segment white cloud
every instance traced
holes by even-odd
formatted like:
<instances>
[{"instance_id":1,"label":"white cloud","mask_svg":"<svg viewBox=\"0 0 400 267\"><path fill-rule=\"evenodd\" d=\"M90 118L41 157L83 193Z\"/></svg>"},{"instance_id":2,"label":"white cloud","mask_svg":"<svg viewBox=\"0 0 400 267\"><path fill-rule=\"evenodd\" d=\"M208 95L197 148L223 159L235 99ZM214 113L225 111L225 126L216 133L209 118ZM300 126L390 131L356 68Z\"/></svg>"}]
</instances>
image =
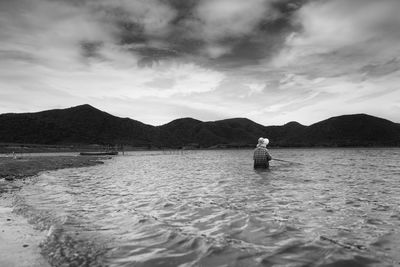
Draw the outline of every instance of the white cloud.
<instances>
[{"instance_id":1,"label":"white cloud","mask_svg":"<svg viewBox=\"0 0 400 267\"><path fill-rule=\"evenodd\" d=\"M343 0L336 0L334 1L321 1L311 2L303 6L297 13L297 23L302 26L302 31L293 33L287 37L285 47L279 55L275 58L274 65L278 67L282 67L304 63L312 63L319 60L315 56L332 53L337 53L337 56L344 56L353 57L360 55L357 59L365 58L364 62L380 60L384 57L387 61L394 54L395 50L400 51L400 49L393 47L393 43L400 40L400 36L397 29L400 27L400 18L397 11L400 10L400 2L396 0L373 1L371 0L355 0L351 1Z\"/></svg>"},{"instance_id":2,"label":"white cloud","mask_svg":"<svg viewBox=\"0 0 400 267\"><path fill-rule=\"evenodd\" d=\"M80 66L82 57L81 52L81 43L94 41L99 42L112 42L112 27L98 23L86 10L77 7L71 6L59 1L55 2L40 0L34 2L19 0L17 5L6 10L0 11L1 16L0 21L1 28L0 35L0 50L14 51L14 53L24 53L32 58L31 62L39 66L47 66L53 68L70 69L74 69Z\"/></svg>"},{"instance_id":3,"label":"white cloud","mask_svg":"<svg viewBox=\"0 0 400 267\"><path fill-rule=\"evenodd\" d=\"M247 85L247 86L250 90L248 94L249 95L257 94L262 93L263 89L265 88L265 84L263 83L250 83L245 85Z\"/></svg>"}]
</instances>

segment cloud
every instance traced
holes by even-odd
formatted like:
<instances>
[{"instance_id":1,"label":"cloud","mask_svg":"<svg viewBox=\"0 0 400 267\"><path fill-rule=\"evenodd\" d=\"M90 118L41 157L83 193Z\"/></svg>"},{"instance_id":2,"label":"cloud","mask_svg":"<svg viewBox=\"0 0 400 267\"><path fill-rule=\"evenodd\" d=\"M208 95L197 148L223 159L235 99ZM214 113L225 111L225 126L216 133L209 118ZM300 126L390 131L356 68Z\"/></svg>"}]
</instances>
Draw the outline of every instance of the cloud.
<instances>
[{"instance_id":1,"label":"cloud","mask_svg":"<svg viewBox=\"0 0 400 267\"><path fill-rule=\"evenodd\" d=\"M278 1L268 0L241 1L237 0L204 0L183 2L172 0L118 0L114 1L98 0L69 1L65 0L39 0L34 2L25 0L17 0L3 5L8 8L3 9L2 23L11 37L15 38L21 30L24 37L31 36L31 42L38 42L37 46L45 46L55 48L68 47L71 52L77 52L70 46L79 46L80 55L87 58L104 59L98 49L103 45L113 45L130 52L142 66L149 66L163 60L190 59L203 60L209 67L246 65L255 63L255 59L260 59L270 55L277 50L287 34L292 30L291 18L294 12L297 0ZM68 57L75 56L69 53Z\"/></svg>"},{"instance_id":2,"label":"cloud","mask_svg":"<svg viewBox=\"0 0 400 267\"><path fill-rule=\"evenodd\" d=\"M396 58L394 58L391 60L383 63L369 64L361 68L360 71L362 74L370 77L383 76L385 76L394 72L396 72L400 70L400 60Z\"/></svg>"},{"instance_id":3,"label":"cloud","mask_svg":"<svg viewBox=\"0 0 400 267\"><path fill-rule=\"evenodd\" d=\"M119 26L127 28L127 30L137 31L147 36L154 38L168 36L171 21L178 15L175 9L159 0L148 0L144 1L136 0L118 0L114 1L100 0L91 0L86 2L86 4L90 9L94 13L104 20L119 24Z\"/></svg>"},{"instance_id":4,"label":"cloud","mask_svg":"<svg viewBox=\"0 0 400 267\"><path fill-rule=\"evenodd\" d=\"M372 113L396 120L398 104L400 37L399 0L374 1L370 0L254 0L250 1L228 0L115 0L33 0L0 1L0 112L46 109L89 103L121 116L129 116L149 122L165 123L177 117L190 116L206 119L249 116L253 120L265 124L281 124L295 119L305 124L344 112ZM155 111L145 113L147 107ZM38 100L31 104L33 97Z\"/></svg>"},{"instance_id":5,"label":"cloud","mask_svg":"<svg viewBox=\"0 0 400 267\"><path fill-rule=\"evenodd\" d=\"M288 10L293 10L293 4L295 0L282 2L278 5L276 1L266 0L241 1L237 0L205 0L180 2L172 0L131 1L123 0L115 1L95 0L86 0L84 6L100 20L107 23L112 24L118 28L114 38L122 44L133 45L131 51L144 58L144 62L156 62L170 58L201 58L208 57L214 64L218 58L227 55L231 56L217 63L231 63L238 58L244 58L249 54L237 52L248 48L259 56L264 57L274 47L283 41L279 36L287 34L291 25L290 19L286 20L283 18L293 16ZM266 46L265 42L269 40L271 44Z\"/></svg>"},{"instance_id":6,"label":"cloud","mask_svg":"<svg viewBox=\"0 0 400 267\"><path fill-rule=\"evenodd\" d=\"M148 48L143 44L125 44L118 37L121 33L118 23L108 21L104 9L108 10L118 7L118 3L113 2L115 6L105 7L88 2L78 4L62 1L37 0L34 4L30 1L19 0L10 4L0 3L4 8L0 9L0 40L0 88L2 112L10 112L12 106L17 107L19 111L27 111L59 107L61 102L65 105L75 105L90 102L100 103L99 99L126 98L132 101L140 101L146 97L164 99L174 96L185 96L210 92L215 89L223 78L224 74L191 62L179 61L161 61L148 67L141 65L146 55L142 50ZM142 8L143 14L129 13L128 17L132 19L137 15L140 22L147 25L144 29L146 34L154 36L168 24L162 21L158 24L152 20L157 17L175 13L165 6L156 10L150 9L157 1L150 1ZM129 11L140 2L119 1ZM37 99L35 103L31 102L33 95Z\"/></svg>"},{"instance_id":7,"label":"cloud","mask_svg":"<svg viewBox=\"0 0 400 267\"><path fill-rule=\"evenodd\" d=\"M211 41L215 41L227 38L246 35L255 29L258 23L266 17L271 15L267 14L269 1L263 0L244 1L238 0L206 0L199 3L195 10L195 19L198 19L198 27L197 32L199 32L204 39Z\"/></svg>"},{"instance_id":8,"label":"cloud","mask_svg":"<svg viewBox=\"0 0 400 267\"><path fill-rule=\"evenodd\" d=\"M292 25L290 19L285 20L286 17L291 17L290 13L283 14L278 8L287 7L292 3L288 1L278 7L273 0L255 0L251 1L229 0L202 0L193 10L194 16L185 22L189 30L190 38L202 40L204 44L200 52L204 55L212 59L221 58L221 61L216 61L220 64L228 63L231 66L235 66L234 61L240 61L240 64L254 64L254 61L248 60L249 56L258 59L266 57L282 44L282 35L286 35Z\"/></svg>"},{"instance_id":9,"label":"cloud","mask_svg":"<svg viewBox=\"0 0 400 267\"><path fill-rule=\"evenodd\" d=\"M318 61L318 59L332 55L336 58L342 59L347 57L359 61L364 59L364 61L380 60L384 57L393 56L394 53L400 51L400 49L393 47L393 43L400 40L400 35L397 30L400 25L400 20L397 13L400 8L400 2L395 0L374 1L370 0L355 0L351 1L339 0L333 1L314 1L302 6L296 14L296 21L301 27L301 31L293 32L286 38L285 47L275 60L275 66L279 67L286 66L300 62Z\"/></svg>"},{"instance_id":10,"label":"cloud","mask_svg":"<svg viewBox=\"0 0 400 267\"><path fill-rule=\"evenodd\" d=\"M264 75L272 74L268 78L268 83L276 89L267 86L267 91L272 96L281 96L287 94L287 101L283 103L280 98L274 97L277 103L263 109L266 115L272 116L278 120L291 117L305 117L307 113L308 119L302 122L322 119L327 117L345 113L369 113L398 121L393 112L395 108L394 99L398 98L398 73L399 69L398 60L399 48L396 44L400 42L400 35L397 29L400 27L400 21L397 13L400 8L400 2L390 0L384 1L356 0L350 1L337 0L333 1L311 1L301 6L295 13L293 17L293 23L300 26L287 36L282 49L273 57L272 62L268 59L262 61L259 66L253 68L253 73L258 73L257 77L261 77L264 69ZM319 95L310 101L301 101L314 94ZM295 104L296 100L289 100L298 95L300 105ZM378 111L380 105L385 107ZM273 115L272 111L278 112Z\"/></svg>"},{"instance_id":11,"label":"cloud","mask_svg":"<svg viewBox=\"0 0 400 267\"><path fill-rule=\"evenodd\" d=\"M34 3L30 1L19 0L7 5L7 9L1 9L0 23L1 27L0 36L0 51L7 51L9 60L22 60L21 55L30 62L34 61L38 65L59 68L77 67L82 56L81 44L93 42L112 42L111 28L100 24L84 10L61 2L55 2L43 0L39 0ZM2 7L6 4L2 3Z\"/></svg>"}]
</instances>

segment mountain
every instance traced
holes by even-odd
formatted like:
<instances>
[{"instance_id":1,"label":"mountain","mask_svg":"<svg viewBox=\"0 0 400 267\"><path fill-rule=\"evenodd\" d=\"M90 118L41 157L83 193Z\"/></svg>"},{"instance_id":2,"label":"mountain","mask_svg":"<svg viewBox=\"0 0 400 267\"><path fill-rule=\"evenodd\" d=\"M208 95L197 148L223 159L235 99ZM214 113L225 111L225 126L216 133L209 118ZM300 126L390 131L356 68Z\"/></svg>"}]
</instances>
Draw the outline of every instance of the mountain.
<instances>
[{"instance_id":1,"label":"mountain","mask_svg":"<svg viewBox=\"0 0 400 267\"><path fill-rule=\"evenodd\" d=\"M308 141L303 144L306 145L311 145L314 143L327 146L374 146L378 145L383 146L400 146L400 129L399 125L388 120L364 114L355 114L353 115L345 115L331 118L314 124L308 127L306 134L301 137Z\"/></svg>"},{"instance_id":2,"label":"mountain","mask_svg":"<svg viewBox=\"0 0 400 267\"><path fill-rule=\"evenodd\" d=\"M158 143L159 145L169 147L181 147L193 142L192 141L194 131L195 127L203 122L190 118L182 118L170 122L167 124L158 127L158 137L159 135Z\"/></svg>"},{"instance_id":3,"label":"mountain","mask_svg":"<svg viewBox=\"0 0 400 267\"><path fill-rule=\"evenodd\" d=\"M282 126L270 126L266 127L266 136L268 136L271 141L271 145L286 147L289 146L303 146L303 139L301 138L307 131L308 127L301 124L297 122L290 122Z\"/></svg>"},{"instance_id":4,"label":"mountain","mask_svg":"<svg viewBox=\"0 0 400 267\"><path fill-rule=\"evenodd\" d=\"M137 147L158 148L178 148L187 146L204 148L211 147L253 147L259 137L269 137L271 146L297 146L302 147L317 146L400 146L400 124L383 119L364 114L345 115L331 118L308 126L302 125L297 122L290 122L282 126L263 126L245 118L238 118L204 122L191 118L181 118L160 126L152 126L127 118L117 117L97 109L89 105L82 105L71 108L50 110L34 113L9 113L0 115L0 143L55 144L59 145L114 144L123 144Z\"/></svg>"},{"instance_id":5,"label":"mountain","mask_svg":"<svg viewBox=\"0 0 400 267\"><path fill-rule=\"evenodd\" d=\"M0 115L0 142L23 143L48 144L103 144L128 143L139 146L151 144L155 132L153 126L147 125L140 122L126 118L120 118L101 111L89 105L83 105L70 108L44 111L36 113L8 114Z\"/></svg>"}]
</instances>

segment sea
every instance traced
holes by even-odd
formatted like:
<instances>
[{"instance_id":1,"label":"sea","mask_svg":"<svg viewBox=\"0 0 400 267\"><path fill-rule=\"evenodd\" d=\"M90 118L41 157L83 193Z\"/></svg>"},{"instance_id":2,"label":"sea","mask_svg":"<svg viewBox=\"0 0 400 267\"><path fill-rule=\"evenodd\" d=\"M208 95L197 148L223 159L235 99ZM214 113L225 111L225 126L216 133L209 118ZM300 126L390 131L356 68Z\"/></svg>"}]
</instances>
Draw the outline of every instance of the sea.
<instances>
[{"instance_id":1,"label":"sea","mask_svg":"<svg viewBox=\"0 0 400 267\"><path fill-rule=\"evenodd\" d=\"M302 266L400 266L400 148L328 148L308 149L299 148L295 149L270 149L272 157L283 161L273 160L269 170L253 170L252 150L213 150L145 151L129 152L106 161L103 165L44 172L26 182L15 194L15 211L27 217L34 226L47 232L47 238L41 245L42 252L53 266L150 266L211 266L283 266L287 267Z\"/></svg>"}]
</instances>

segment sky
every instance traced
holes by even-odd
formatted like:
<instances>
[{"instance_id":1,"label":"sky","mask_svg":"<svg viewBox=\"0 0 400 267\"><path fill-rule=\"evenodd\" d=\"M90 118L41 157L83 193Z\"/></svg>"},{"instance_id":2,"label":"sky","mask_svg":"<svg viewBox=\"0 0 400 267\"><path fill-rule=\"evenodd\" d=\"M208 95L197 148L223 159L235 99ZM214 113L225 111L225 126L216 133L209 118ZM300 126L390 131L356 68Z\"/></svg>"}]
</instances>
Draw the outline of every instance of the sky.
<instances>
[{"instance_id":1,"label":"sky","mask_svg":"<svg viewBox=\"0 0 400 267\"><path fill-rule=\"evenodd\" d=\"M189 117L205 121L244 117L264 125L281 125L294 120L307 125L338 115L364 113L400 122L400 0L145 0L0 0L0 113L32 112L88 104L119 117L128 117L152 125L161 125L178 118Z\"/></svg>"}]
</instances>

